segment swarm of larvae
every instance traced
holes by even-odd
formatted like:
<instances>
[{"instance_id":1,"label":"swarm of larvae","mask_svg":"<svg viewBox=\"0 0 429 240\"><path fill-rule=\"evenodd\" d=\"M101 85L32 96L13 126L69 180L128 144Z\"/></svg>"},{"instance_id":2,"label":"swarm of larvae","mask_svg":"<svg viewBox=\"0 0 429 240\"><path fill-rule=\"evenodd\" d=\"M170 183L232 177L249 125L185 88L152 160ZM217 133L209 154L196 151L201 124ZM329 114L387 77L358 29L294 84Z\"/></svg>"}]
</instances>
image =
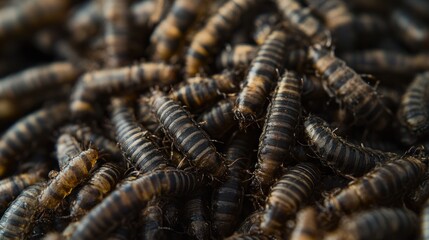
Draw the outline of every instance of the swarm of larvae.
<instances>
[{"instance_id":1,"label":"swarm of larvae","mask_svg":"<svg viewBox=\"0 0 429 240\"><path fill-rule=\"evenodd\" d=\"M429 239L429 0L96 0L2 0L0 8L0 239L87 239L287 239L298 240Z\"/></svg>"}]
</instances>

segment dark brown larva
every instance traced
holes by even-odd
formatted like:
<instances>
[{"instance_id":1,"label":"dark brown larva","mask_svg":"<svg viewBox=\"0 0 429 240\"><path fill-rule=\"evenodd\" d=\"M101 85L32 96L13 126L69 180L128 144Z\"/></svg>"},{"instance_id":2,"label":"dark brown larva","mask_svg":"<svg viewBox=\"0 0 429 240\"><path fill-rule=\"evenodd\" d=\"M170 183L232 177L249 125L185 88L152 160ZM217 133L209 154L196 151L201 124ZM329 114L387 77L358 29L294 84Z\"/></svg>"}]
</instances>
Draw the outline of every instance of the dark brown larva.
<instances>
[{"instance_id":1,"label":"dark brown larva","mask_svg":"<svg viewBox=\"0 0 429 240\"><path fill-rule=\"evenodd\" d=\"M115 1L117 0L100 0L100 4L102 9L103 16L104 30L104 41L106 48L106 65L109 67L117 67L125 65L128 61L129 41L130 30L129 7L131 1L129 0Z\"/></svg>"},{"instance_id":2,"label":"dark brown larva","mask_svg":"<svg viewBox=\"0 0 429 240\"><path fill-rule=\"evenodd\" d=\"M308 49L305 47L299 47L301 48L296 48L292 49L286 53L285 57L284 66L287 69L295 69L300 72L301 72L306 68L308 61L307 57L307 53Z\"/></svg>"},{"instance_id":3,"label":"dark brown larva","mask_svg":"<svg viewBox=\"0 0 429 240\"><path fill-rule=\"evenodd\" d=\"M312 116L307 117L304 123L305 128L305 132L308 138L309 143L315 153L322 162L330 167L335 171L343 175L361 176L371 170L378 164L385 162L396 156L392 153L387 153L353 144L336 135L332 129L331 130L325 121L318 117L310 115Z\"/></svg>"},{"instance_id":4,"label":"dark brown larva","mask_svg":"<svg viewBox=\"0 0 429 240\"><path fill-rule=\"evenodd\" d=\"M162 228L164 228L163 209L162 210L163 200L154 199L151 201L149 201L147 205L142 212L141 216L139 218L141 219L142 225L139 229L140 231L140 237L144 239L162 239L167 237L163 235Z\"/></svg>"},{"instance_id":5,"label":"dark brown larva","mask_svg":"<svg viewBox=\"0 0 429 240\"><path fill-rule=\"evenodd\" d=\"M183 220L185 221L185 230L188 235L198 240L203 240L210 239L211 233L211 228L208 215L207 214L206 203L201 191L193 194L187 199L184 205L184 216Z\"/></svg>"},{"instance_id":6,"label":"dark brown larva","mask_svg":"<svg viewBox=\"0 0 429 240\"><path fill-rule=\"evenodd\" d=\"M220 156L216 151L216 149L205 132L198 126L187 111L177 103L170 99L164 96L158 96L161 94L155 94L152 106L155 113L166 134L171 138L176 148L188 158L191 164L209 173L215 177L220 177L224 175L226 168Z\"/></svg>"},{"instance_id":7,"label":"dark brown larva","mask_svg":"<svg viewBox=\"0 0 429 240\"><path fill-rule=\"evenodd\" d=\"M0 99L5 100L15 100L32 97L32 95L38 94L42 94L47 91L52 90L56 90L64 86L73 84L77 79L78 75L80 74L80 70L79 70L71 64L67 62L57 62L49 64L35 67L10 75L0 80Z\"/></svg>"},{"instance_id":8,"label":"dark brown larva","mask_svg":"<svg viewBox=\"0 0 429 240\"><path fill-rule=\"evenodd\" d=\"M318 222L316 210L314 207L308 207L301 210L297 213L297 216L296 225L290 237L291 240L316 240L320 239L322 235L320 231L318 226Z\"/></svg>"},{"instance_id":9,"label":"dark brown larva","mask_svg":"<svg viewBox=\"0 0 429 240\"><path fill-rule=\"evenodd\" d=\"M36 184L25 189L9 207L0 220L0 238L5 240L20 239L27 239L27 238L31 231L37 215L40 212L38 203L37 198L40 194L44 186L43 184Z\"/></svg>"},{"instance_id":10,"label":"dark brown larva","mask_svg":"<svg viewBox=\"0 0 429 240\"><path fill-rule=\"evenodd\" d=\"M294 136L301 110L301 102L302 80L295 72L286 70L279 82L269 105L262 134L261 133L258 151L258 164L255 170L252 185L257 192L266 192L273 182L282 164L289 165L292 161L289 153L292 146L295 142Z\"/></svg>"},{"instance_id":11,"label":"dark brown larva","mask_svg":"<svg viewBox=\"0 0 429 240\"><path fill-rule=\"evenodd\" d=\"M69 117L67 105L62 103L36 111L30 114L18 121L3 134L0 143L0 177L4 176L15 162L16 162L21 154L28 151L29 146L35 141L40 141L47 138L51 132L64 122Z\"/></svg>"},{"instance_id":12,"label":"dark brown larva","mask_svg":"<svg viewBox=\"0 0 429 240\"><path fill-rule=\"evenodd\" d=\"M68 133L64 133L60 135L61 136L57 139L56 148L56 156L60 170L62 170L68 165L69 161L79 154L82 150L82 144L77 141L75 137Z\"/></svg>"},{"instance_id":13,"label":"dark brown larva","mask_svg":"<svg viewBox=\"0 0 429 240\"><path fill-rule=\"evenodd\" d=\"M381 75L388 74L393 74L412 75L419 71L429 70L429 54L425 53L421 53L413 55L396 51L380 50L365 50L363 51L343 53L341 57L350 67L361 73L365 73Z\"/></svg>"},{"instance_id":14,"label":"dark brown larva","mask_svg":"<svg viewBox=\"0 0 429 240\"><path fill-rule=\"evenodd\" d=\"M69 164L52 179L47 186L41 193L38 199L40 206L47 209L55 209L66 196L70 194L73 189L87 177L98 159L98 151L91 148L82 152L69 161Z\"/></svg>"},{"instance_id":15,"label":"dark brown larva","mask_svg":"<svg viewBox=\"0 0 429 240\"><path fill-rule=\"evenodd\" d=\"M199 12L201 12L206 4L204 0L179 0L175 1L169 13L166 17L157 27L151 36L151 41L155 49L153 58L163 60L165 61L170 59L179 48L188 30L196 20Z\"/></svg>"},{"instance_id":16,"label":"dark brown larva","mask_svg":"<svg viewBox=\"0 0 429 240\"><path fill-rule=\"evenodd\" d=\"M125 168L124 164L122 163L107 162L95 171L94 171L89 179L77 192L75 197L72 202L70 209L70 214L74 217L79 218L88 212L97 204L102 201L105 196L111 191L115 188L116 184L121 178L124 172Z\"/></svg>"},{"instance_id":17,"label":"dark brown larva","mask_svg":"<svg viewBox=\"0 0 429 240\"><path fill-rule=\"evenodd\" d=\"M330 37L329 33L321 22L311 14L311 10L308 8L301 5L299 1L295 0L276 0L277 7L285 20L295 28L304 34L308 38L307 40L314 44L328 45L328 41Z\"/></svg>"},{"instance_id":18,"label":"dark brown larva","mask_svg":"<svg viewBox=\"0 0 429 240\"><path fill-rule=\"evenodd\" d=\"M387 125L386 117L389 113L383 104L375 89L362 80L362 78L352 69L347 66L344 61L341 60L334 56L332 52L324 48L316 47L310 47L309 56L313 63L313 66L322 77L324 80L325 89L331 97L335 97L337 101L352 113L356 119L357 123L371 124L370 127L382 129Z\"/></svg>"},{"instance_id":19,"label":"dark brown larva","mask_svg":"<svg viewBox=\"0 0 429 240\"><path fill-rule=\"evenodd\" d=\"M269 235L282 236L286 221L291 217L308 201L311 196L320 176L319 170L313 163L299 163L299 164L288 169L285 173L273 186L267 200L264 212L261 217L260 230L265 234Z\"/></svg>"},{"instance_id":20,"label":"dark brown larva","mask_svg":"<svg viewBox=\"0 0 429 240\"><path fill-rule=\"evenodd\" d=\"M265 13L258 15L255 19L254 24L253 37L254 41L259 45L262 45L274 29L276 25L280 22L280 17L277 12L267 12L269 13Z\"/></svg>"},{"instance_id":21,"label":"dark brown larva","mask_svg":"<svg viewBox=\"0 0 429 240\"><path fill-rule=\"evenodd\" d=\"M237 125L234 118L233 108L235 102L235 98L231 97L226 99L221 100L213 106L213 107L202 113L198 119L198 122L203 130L213 139L219 139L227 133L232 128Z\"/></svg>"},{"instance_id":22,"label":"dark brown larva","mask_svg":"<svg viewBox=\"0 0 429 240\"><path fill-rule=\"evenodd\" d=\"M406 239L414 239L418 232L418 225L419 219L415 213L407 209L391 208L379 208L343 218L337 230L332 233L327 235L325 239L330 240L352 240L375 239L393 239L397 240Z\"/></svg>"},{"instance_id":23,"label":"dark brown larva","mask_svg":"<svg viewBox=\"0 0 429 240\"><path fill-rule=\"evenodd\" d=\"M403 194L406 189L411 189L417 185L424 175L427 170L427 167L424 163L417 159L412 157L406 157L388 162L368 173L364 176L352 182L345 188L331 196L325 199L325 206L327 210L332 213L352 212L358 209L367 207L372 204L376 203L380 203L393 197L397 197L398 194Z\"/></svg>"},{"instance_id":24,"label":"dark brown larva","mask_svg":"<svg viewBox=\"0 0 429 240\"><path fill-rule=\"evenodd\" d=\"M78 44L83 43L90 40L90 38L95 36L99 33L102 22L102 18L100 12L100 11L97 7L98 2L90 1L89 2L85 2L78 6L73 12L67 21L67 28L70 33L72 41Z\"/></svg>"},{"instance_id":25,"label":"dark brown larva","mask_svg":"<svg viewBox=\"0 0 429 240\"><path fill-rule=\"evenodd\" d=\"M81 77L75 88L74 92L72 93L70 107L72 114L78 117L83 115L84 116L93 113L95 110L93 105L95 101L99 96L108 95L115 95L146 88L156 85L163 86L170 84L177 80L178 69L175 67L170 65L153 63L143 63L141 64L114 69L103 70L87 73Z\"/></svg>"},{"instance_id":26,"label":"dark brown larva","mask_svg":"<svg viewBox=\"0 0 429 240\"><path fill-rule=\"evenodd\" d=\"M86 146L91 145L95 146L98 150L104 154L110 159L117 161L123 160L122 154L115 141L113 141L107 137L85 125L72 125L64 128L63 130L64 132L74 136L79 143L81 143L81 146Z\"/></svg>"},{"instance_id":27,"label":"dark brown larva","mask_svg":"<svg viewBox=\"0 0 429 240\"><path fill-rule=\"evenodd\" d=\"M248 131L247 133L241 132L236 132L228 145L226 152L226 162L229 166L225 181L218 186L213 192L211 205L213 230L217 237L226 237L232 234L232 233L239 222L239 218L242 208L246 186L246 177L249 178L245 172L250 168L253 153L256 146L256 141L252 140L256 138L252 131Z\"/></svg>"},{"instance_id":28,"label":"dark brown larva","mask_svg":"<svg viewBox=\"0 0 429 240\"><path fill-rule=\"evenodd\" d=\"M355 33L353 27L353 15L348 8L346 2L339 0L306 0L310 7L322 16L326 27L332 33L336 47L342 50L345 49L349 49L354 47L354 41L356 41Z\"/></svg>"},{"instance_id":29,"label":"dark brown larva","mask_svg":"<svg viewBox=\"0 0 429 240\"><path fill-rule=\"evenodd\" d=\"M39 29L60 22L65 16L71 4L70 0L59 1L53 0L36 0L34 1L26 1L15 4L2 9L0 12L0 41L8 40L14 37L26 35L30 34Z\"/></svg>"},{"instance_id":30,"label":"dark brown larva","mask_svg":"<svg viewBox=\"0 0 429 240\"><path fill-rule=\"evenodd\" d=\"M409 48L415 50L429 50L429 28L425 22L418 19L412 14L408 12L403 9L396 9L391 15L391 20L393 27L394 32L399 39Z\"/></svg>"},{"instance_id":31,"label":"dark brown larva","mask_svg":"<svg viewBox=\"0 0 429 240\"><path fill-rule=\"evenodd\" d=\"M189 83L183 86L172 92L169 96L173 100L181 102L182 104L186 106L192 111L197 111L211 104L220 98L225 93L230 93L234 92L238 90L238 75L233 71L226 71L225 73L219 74L214 75L208 78L204 78L196 77L188 80Z\"/></svg>"},{"instance_id":32,"label":"dark brown larva","mask_svg":"<svg viewBox=\"0 0 429 240\"><path fill-rule=\"evenodd\" d=\"M10 203L26 188L40 181L45 180L40 172L33 172L31 173L25 173L6 178L0 181L0 215L5 211Z\"/></svg>"},{"instance_id":33,"label":"dark brown larva","mask_svg":"<svg viewBox=\"0 0 429 240\"><path fill-rule=\"evenodd\" d=\"M402 98L398 113L398 118L401 124L405 127L412 133L418 136L424 135L429 132L429 111L427 101L429 90L429 71L424 73L423 73L416 76L413 81L408 87L405 93Z\"/></svg>"},{"instance_id":34,"label":"dark brown larva","mask_svg":"<svg viewBox=\"0 0 429 240\"><path fill-rule=\"evenodd\" d=\"M159 169L165 169L168 165L168 161L160 149L150 138L150 133L144 130L136 121L133 110L131 109L123 99L114 98L112 101L112 107L111 120L115 128L116 138L124 154L135 168L142 173L147 173Z\"/></svg>"},{"instance_id":35,"label":"dark brown larva","mask_svg":"<svg viewBox=\"0 0 429 240\"><path fill-rule=\"evenodd\" d=\"M247 44L239 44L231 48L227 48L221 52L216 61L216 65L218 69L222 69L229 68L227 69L241 68L239 67L247 68L250 64L253 59L256 55L257 51L257 47L253 45Z\"/></svg>"},{"instance_id":36,"label":"dark brown larva","mask_svg":"<svg viewBox=\"0 0 429 240\"><path fill-rule=\"evenodd\" d=\"M227 36L229 36L231 32L239 23L244 14L255 7L260 0L232 0L224 3L219 9L216 14L211 17L202 29L195 36L192 41L189 49L186 55L186 72L188 76L195 76L200 70L200 69L221 45Z\"/></svg>"},{"instance_id":37,"label":"dark brown larva","mask_svg":"<svg viewBox=\"0 0 429 240\"><path fill-rule=\"evenodd\" d=\"M261 47L252 63L250 67L241 91L238 96L234 110L235 115L240 121L244 128L248 123L253 121L260 115L267 98L273 87L278 77L278 71L282 71L281 67L283 63L286 50L286 46L288 39L288 35L283 31L278 30L272 32L268 38Z\"/></svg>"},{"instance_id":38,"label":"dark brown larva","mask_svg":"<svg viewBox=\"0 0 429 240\"><path fill-rule=\"evenodd\" d=\"M124 185L110 194L99 204L85 216L84 216L76 230L71 237L71 240L89 240L106 234L116 226L128 215L137 209L141 208L147 202L155 197L168 196L188 195L194 191L202 184L202 180L194 174L176 170L165 170L163 171L156 171L143 176L136 180Z\"/></svg>"}]
</instances>

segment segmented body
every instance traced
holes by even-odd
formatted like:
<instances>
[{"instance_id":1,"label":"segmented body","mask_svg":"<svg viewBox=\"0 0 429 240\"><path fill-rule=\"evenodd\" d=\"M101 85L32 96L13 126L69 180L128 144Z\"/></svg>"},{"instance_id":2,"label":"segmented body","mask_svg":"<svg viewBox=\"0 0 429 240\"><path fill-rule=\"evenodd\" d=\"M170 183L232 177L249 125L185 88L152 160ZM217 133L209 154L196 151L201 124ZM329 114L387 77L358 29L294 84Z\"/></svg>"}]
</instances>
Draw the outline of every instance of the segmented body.
<instances>
[{"instance_id":1,"label":"segmented body","mask_svg":"<svg viewBox=\"0 0 429 240\"><path fill-rule=\"evenodd\" d=\"M193 76L198 73L201 68L219 47L232 30L238 25L243 15L248 11L257 6L258 0L229 0L222 5L216 14L211 17L203 28L195 36L192 41L186 57L186 72L188 76Z\"/></svg>"},{"instance_id":2,"label":"segmented body","mask_svg":"<svg viewBox=\"0 0 429 240\"><path fill-rule=\"evenodd\" d=\"M218 186L213 192L211 205L212 211L212 221L214 233L220 237L225 237L231 235L238 223L243 203L245 190L247 186L244 182L248 176L244 172L250 168L254 148L256 145L255 141L250 140L255 135L250 131L246 133L242 132L236 132L228 146L226 153L226 162L229 166L225 181Z\"/></svg>"},{"instance_id":3,"label":"segmented body","mask_svg":"<svg viewBox=\"0 0 429 240\"><path fill-rule=\"evenodd\" d=\"M115 126L116 138L124 154L128 159L136 168L139 171L143 173L148 173L155 170L166 168L168 164L166 156L161 152L159 147L149 138L149 133L142 128L136 121L133 110L121 99L112 99L112 122Z\"/></svg>"},{"instance_id":4,"label":"segmented body","mask_svg":"<svg viewBox=\"0 0 429 240\"><path fill-rule=\"evenodd\" d=\"M267 200L265 208L260 225L260 228L263 233L269 235L281 236L287 220L296 213L311 196L320 177L319 169L313 163L300 163L297 165L290 168L285 173L273 186Z\"/></svg>"},{"instance_id":5,"label":"segmented body","mask_svg":"<svg viewBox=\"0 0 429 240\"><path fill-rule=\"evenodd\" d=\"M202 113L198 119L198 123L200 124L202 129L213 139L219 139L223 136L236 125L234 117L233 109L235 101L235 97L221 100L213 106L213 107Z\"/></svg>"},{"instance_id":6,"label":"segmented body","mask_svg":"<svg viewBox=\"0 0 429 240\"><path fill-rule=\"evenodd\" d=\"M304 34L308 39L311 43L316 44L327 45L329 37L329 34L322 23L316 18L311 14L311 10L307 7L302 6L299 1L295 0L276 0L277 6L284 19L294 27Z\"/></svg>"},{"instance_id":7,"label":"segmented body","mask_svg":"<svg viewBox=\"0 0 429 240\"><path fill-rule=\"evenodd\" d=\"M106 48L106 65L110 67L117 67L125 65L128 61L129 56L129 44L130 26L129 11L131 1L127 0L115 1L117 0L101 0L100 3L102 9L104 28L104 40Z\"/></svg>"},{"instance_id":8,"label":"segmented body","mask_svg":"<svg viewBox=\"0 0 429 240\"><path fill-rule=\"evenodd\" d=\"M424 70L429 70L429 54L423 53L412 55L395 51L383 50L366 50L362 51L345 53L340 56L350 67L361 73L379 74L398 74L411 75Z\"/></svg>"},{"instance_id":9,"label":"segmented body","mask_svg":"<svg viewBox=\"0 0 429 240\"><path fill-rule=\"evenodd\" d=\"M314 9L318 13L322 15L326 28L331 31L333 36L335 40L335 46L341 49L349 49L354 47L354 42L356 39L355 32L353 28L353 15L348 8L347 4L341 0L306 0L308 3L310 8Z\"/></svg>"},{"instance_id":10,"label":"segmented body","mask_svg":"<svg viewBox=\"0 0 429 240\"><path fill-rule=\"evenodd\" d=\"M11 6L4 8L0 12L0 42L11 38L26 35L46 26L49 26L57 23L65 17L67 11L70 7L72 1L66 0L62 1L50 0L37 0L33 1L27 1L16 3L17 6Z\"/></svg>"},{"instance_id":11,"label":"segmented body","mask_svg":"<svg viewBox=\"0 0 429 240\"><path fill-rule=\"evenodd\" d=\"M254 29L252 35L254 40L258 45L262 45L266 40L271 33L275 28L278 23L279 23L281 18L278 14L277 12L267 12L269 13L264 13L257 16L256 17L254 23Z\"/></svg>"},{"instance_id":12,"label":"segmented body","mask_svg":"<svg viewBox=\"0 0 429 240\"><path fill-rule=\"evenodd\" d=\"M177 170L168 170L164 171L157 171L143 176L136 180L124 185L110 194L99 204L85 216L84 216L76 230L71 237L72 240L85 240L94 239L94 237L101 236L116 226L128 215L145 204L148 201L156 197L186 195L194 191L202 182L196 175Z\"/></svg>"},{"instance_id":13,"label":"segmented body","mask_svg":"<svg viewBox=\"0 0 429 240\"><path fill-rule=\"evenodd\" d=\"M199 12L204 8L205 1L201 0L179 0L175 1L169 13L166 17L157 27L151 37L151 41L155 48L154 59L167 60L175 54L189 29L196 20Z\"/></svg>"},{"instance_id":14,"label":"segmented body","mask_svg":"<svg viewBox=\"0 0 429 240\"><path fill-rule=\"evenodd\" d=\"M429 111L427 102L427 98L429 91L429 71L424 73L417 75L411 84L410 84L402 98L398 113L398 117L401 124L407 128L411 132L416 135L423 135L429 132Z\"/></svg>"},{"instance_id":15,"label":"segmented body","mask_svg":"<svg viewBox=\"0 0 429 240\"><path fill-rule=\"evenodd\" d=\"M0 99L16 100L24 98L28 98L35 94L41 94L49 90L52 90L73 84L77 79L78 75L80 74L80 70L79 70L71 64L67 62L58 62L50 64L34 67L6 77L0 80Z\"/></svg>"},{"instance_id":16,"label":"segmented body","mask_svg":"<svg viewBox=\"0 0 429 240\"><path fill-rule=\"evenodd\" d=\"M253 186L261 189L265 192L272 183L280 167L284 162L287 164L291 155L289 154L291 146L295 143L295 131L301 111L301 101L302 81L297 74L291 71L286 71L278 83L270 104L268 108L265 122L260 139L258 154L258 165L254 172L255 178L253 182Z\"/></svg>"},{"instance_id":17,"label":"segmented body","mask_svg":"<svg viewBox=\"0 0 429 240\"><path fill-rule=\"evenodd\" d=\"M68 164L71 159L76 156L82 151L81 145L82 144L77 141L75 137L68 133L64 133L60 135L61 136L57 139L56 148L56 156L60 170L64 169Z\"/></svg>"},{"instance_id":18,"label":"segmented body","mask_svg":"<svg viewBox=\"0 0 429 240\"><path fill-rule=\"evenodd\" d=\"M246 44L239 44L237 45L236 45L231 49L228 48L221 52L219 56L216 61L216 65L218 69L226 69L224 68L232 69L242 67L247 68L250 64L253 59L256 55L257 51L257 47L252 45Z\"/></svg>"},{"instance_id":19,"label":"segmented body","mask_svg":"<svg viewBox=\"0 0 429 240\"><path fill-rule=\"evenodd\" d=\"M17 161L20 155L24 152L29 152L26 150L35 140L40 141L50 135L46 133L51 133L54 129L62 124L69 116L66 104L62 103L36 111L30 114L18 121L7 130L4 133L0 141L0 176L5 175L10 168L14 161Z\"/></svg>"},{"instance_id":20,"label":"segmented body","mask_svg":"<svg viewBox=\"0 0 429 240\"><path fill-rule=\"evenodd\" d=\"M315 153L323 163L327 165L337 172L344 175L360 176L368 172L378 164L385 162L396 156L392 153L388 153L373 149L353 144L336 135L333 130L329 128L328 124L320 118L315 116L310 116L304 121L305 131L308 138L310 145Z\"/></svg>"},{"instance_id":21,"label":"segmented body","mask_svg":"<svg viewBox=\"0 0 429 240\"><path fill-rule=\"evenodd\" d=\"M282 67L286 50L286 46L288 38L287 34L283 31L278 31L278 30L271 33L258 52L250 67L241 91L238 96L234 110L236 116L242 125L256 119L256 117L260 115L267 98L273 87L278 77L278 71L282 71Z\"/></svg>"},{"instance_id":22,"label":"segmented body","mask_svg":"<svg viewBox=\"0 0 429 240\"><path fill-rule=\"evenodd\" d=\"M341 104L353 114L357 123L372 124L374 129L383 128L388 124L384 121L389 112L385 107L375 89L362 80L362 78L353 70L346 65L345 62L337 58L327 49L311 47L309 53L310 58L313 62L313 66L322 77L324 80L325 89L331 97L335 97L340 104Z\"/></svg>"},{"instance_id":23,"label":"segmented body","mask_svg":"<svg viewBox=\"0 0 429 240\"><path fill-rule=\"evenodd\" d=\"M72 113L78 117L93 113L95 101L98 97L106 95L115 95L147 88L156 85L167 85L172 83L177 80L177 68L170 65L153 63L142 63L135 66L89 72L82 76L76 86L74 91L71 96L70 108Z\"/></svg>"},{"instance_id":24,"label":"segmented body","mask_svg":"<svg viewBox=\"0 0 429 240\"><path fill-rule=\"evenodd\" d=\"M428 167L418 159L411 157L405 157L407 158L398 159L388 162L368 173L364 176L352 182L345 188L329 197L325 201L325 206L328 211L332 213L347 212L351 212L361 208L364 208L373 203L385 201L397 196L398 194L402 194L405 190L417 185L424 175Z\"/></svg>"},{"instance_id":25,"label":"segmented body","mask_svg":"<svg viewBox=\"0 0 429 240\"><path fill-rule=\"evenodd\" d=\"M152 106L158 119L168 136L172 139L175 146L189 159L191 164L196 166L211 174L215 177L221 177L225 172L226 168L219 155L217 154L216 149L205 132L200 129L190 116L190 114L177 103L170 99L164 96L154 98Z\"/></svg>"},{"instance_id":26,"label":"segmented body","mask_svg":"<svg viewBox=\"0 0 429 240\"><path fill-rule=\"evenodd\" d=\"M43 184L36 184L25 189L9 207L0 220L0 238L5 240L14 239L26 239L30 233L36 217L39 212L40 214L37 198L44 187Z\"/></svg>"},{"instance_id":27,"label":"segmented body","mask_svg":"<svg viewBox=\"0 0 429 240\"><path fill-rule=\"evenodd\" d=\"M349 217L345 217L342 219L338 228L332 235L326 237L331 240L337 239L353 240L366 239L413 239L418 231L418 223L419 219L415 213L409 210L396 208L381 208L364 212Z\"/></svg>"},{"instance_id":28,"label":"segmented body","mask_svg":"<svg viewBox=\"0 0 429 240\"><path fill-rule=\"evenodd\" d=\"M184 212L185 230L189 236L193 237L199 240L210 239L211 234L210 230L211 230L210 222L207 215L206 203L204 198L202 192L197 192L190 196L187 200L184 205Z\"/></svg>"},{"instance_id":29,"label":"segmented body","mask_svg":"<svg viewBox=\"0 0 429 240\"><path fill-rule=\"evenodd\" d=\"M92 174L88 181L80 188L75 197L70 208L70 214L75 217L80 217L88 212L97 204L102 201L107 194L113 190L120 179L121 179L125 169L123 163L107 162L95 171Z\"/></svg>"},{"instance_id":30,"label":"segmented body","mask_svg":"<svg viewBox=\"0 0 429 240\"><path fill-rule=\"evenodd\" d=\"M57 207L64 198L70 194L72 190L88 176L90 171L94 166L98 158L98 151L94 149L89 149L82 152L78 155L73 158L66 167L55 176L45 189L43 190L38 198L39 203L41 207L49 209L53 209Z\"/></svg>"},{"instance_id":31,"label":"segmented body","mask_svg":"<svg viewBox=\"0 0 429 240\"><path fill-rule=\"evenodd\" d=\"M39 172L35 172L31 173L25 173L13 176L13 177L6 178L0 181L0 214L6 210L8 206L23 190L32 185L43 180L43 178Z\"/></svg>"}]
</instances>

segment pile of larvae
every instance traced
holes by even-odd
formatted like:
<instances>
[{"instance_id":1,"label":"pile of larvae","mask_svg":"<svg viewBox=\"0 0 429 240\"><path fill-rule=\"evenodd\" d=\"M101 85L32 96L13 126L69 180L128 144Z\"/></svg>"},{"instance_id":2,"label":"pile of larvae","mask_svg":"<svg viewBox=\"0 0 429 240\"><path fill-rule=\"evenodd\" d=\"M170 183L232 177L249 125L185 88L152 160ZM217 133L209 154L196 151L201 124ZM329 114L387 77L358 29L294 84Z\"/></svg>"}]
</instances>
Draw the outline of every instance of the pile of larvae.
<instances>
[{"instance_id":1,"label":"pile of larvae","mask_svg":"<svg viewBox=\"0 0 429 240\"><path fill-rule=\"evenodd\" d=\"M0 239L88 240L97 239L251 239L334 240L383 239L429 239L429 1L423 0L62 0L1 0L0 8Z\"/></svg>"}]
</instances>

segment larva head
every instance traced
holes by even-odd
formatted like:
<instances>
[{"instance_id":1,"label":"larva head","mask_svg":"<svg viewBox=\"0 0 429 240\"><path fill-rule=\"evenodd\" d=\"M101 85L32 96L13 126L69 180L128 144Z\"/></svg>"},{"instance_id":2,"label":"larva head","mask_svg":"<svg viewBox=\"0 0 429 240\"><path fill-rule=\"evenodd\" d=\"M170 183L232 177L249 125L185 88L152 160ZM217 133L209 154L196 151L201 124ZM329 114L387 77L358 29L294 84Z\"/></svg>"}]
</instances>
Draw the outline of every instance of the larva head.
<instances>
[{"instance_id":1,"label":"larva head","mask_svg":"<svg viewBox=\"0 0 429 240\"><path fill-rule=\"evenodd\" d=\"M89 148L89 149L81 153L81 155L84 154L87 158L91 160L91 162L96 162L99 156L99 154L97 150L92 148Z\"/></svg>"}]
</instances>

